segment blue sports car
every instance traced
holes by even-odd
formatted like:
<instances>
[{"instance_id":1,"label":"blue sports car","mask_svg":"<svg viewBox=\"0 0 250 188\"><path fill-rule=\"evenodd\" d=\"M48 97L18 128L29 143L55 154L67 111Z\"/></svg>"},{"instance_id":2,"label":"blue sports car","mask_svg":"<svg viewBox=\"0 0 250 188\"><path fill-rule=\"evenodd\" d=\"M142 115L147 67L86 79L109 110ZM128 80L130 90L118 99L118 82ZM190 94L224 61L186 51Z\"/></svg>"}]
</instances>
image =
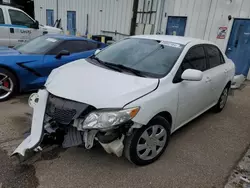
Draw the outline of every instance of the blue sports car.
<instances>
[{"instance_id":1,"label":"blue sports car","mask_svg":"<svg viewBox=\"0 0 250 188\"><path fill-rule=\"evenodd\" d=\"M91 40L85 38L72 36L62 35L44 35L30 41L27 43L16 47L12 49L4 47L0 47L0 101L6 100L12 96L17 92L29 91L37 89L42 86L45 82L48 76L53 69L70 62L78 59L85 58L93 54L96 49L100 49L106 47L106 44L97 41Z\"/></svg>"}]
</instances>

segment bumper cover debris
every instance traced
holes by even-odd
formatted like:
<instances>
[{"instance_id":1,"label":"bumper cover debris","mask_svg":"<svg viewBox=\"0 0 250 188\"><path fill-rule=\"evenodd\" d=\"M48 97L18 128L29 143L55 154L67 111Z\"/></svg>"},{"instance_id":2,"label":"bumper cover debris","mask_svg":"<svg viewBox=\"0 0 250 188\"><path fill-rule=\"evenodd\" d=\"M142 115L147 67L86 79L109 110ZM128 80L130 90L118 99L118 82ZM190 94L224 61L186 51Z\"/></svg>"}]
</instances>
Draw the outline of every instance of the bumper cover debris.
<instances>
[{"instance_id":1,"label":"bumper cover debris","mask_svg":"<svg viewBox=\"0 0 250 188\"><path fill-rule=\"evenodd\" d=\"M12 155L19 154L23 156L24 156L26 151L34 149L38 147L43 138L43 125L44 117L48 95L48 91L46 90L39 90L38 92L39 100L36 105L33 109L33 115L32 120L31 133L16 149L13 153Z\"/></svg>"},{"instance_id":2,"label":"bumper cover debris","mask_svg":"<svg viewBox=\"0 0 250 188\"><path fill-rule=\"evenodd\" d=\"M130 122L128 123L107 131L101 130L85 130L81 128L80 120L95 108L89 105L54 96L45 89L39 90L36 96L36 101L33 105L33 114L31 128L31 133L16 149L11 155L20 155L24 157L29 151L33 151L37 152L42 150L41 145L46 146L44 145L59 144L63 146L61 147L67 148L79 145L84 144L86 149L92 149L95 140L100 143L107 153L112 153L119 157L122 157L124 146L124 140L126 136L130 135L135 128L140 128L142 125Z\"/></svg>"}]
</instances>

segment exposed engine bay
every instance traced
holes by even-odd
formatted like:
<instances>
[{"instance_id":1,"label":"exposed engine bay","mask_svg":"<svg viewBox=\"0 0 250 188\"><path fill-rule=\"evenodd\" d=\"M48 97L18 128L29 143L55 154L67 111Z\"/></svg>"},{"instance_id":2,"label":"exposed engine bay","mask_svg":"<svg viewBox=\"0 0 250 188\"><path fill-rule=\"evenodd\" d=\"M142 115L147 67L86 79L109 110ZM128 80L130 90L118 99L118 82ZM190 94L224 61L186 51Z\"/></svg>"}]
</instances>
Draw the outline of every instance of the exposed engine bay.
<instances>
[{"instance_id":1,"label":"exposed engine bay","mask_svg":"<svg viewBox=\"0 0 250 188\"><path fill-rule=\"evenodd\" d=\"M91 112L99 111L94 106L58 97L50 93L45 89L41 89L36 94L32 94L29 99L29 104L33 109L33 116L31 129L31 133L18 147L13 154L20 154L21 156L25 156L26 151L29 150L37 151L42 149L42 145L49 144L56 144L60 145L64 148L67 148L75 146L84 145L86 149L91 149L95 143L100 143L106 152L114 154L119 157L122 156L124 147L124 139L126 135L129 135L134 126L138 127L130 118L131 113L137 114L136 108L129 111L125 110L118 111L120 112L119 122L116 122L114 126L103 126L92 120L96 114L101 116L102 111L95 113ZM112 115L109 111L109 119L116 121ZM104 115L103 118L107 121ZM92 127L89 126L92 122Z\"/></svg>"}]
</instances>

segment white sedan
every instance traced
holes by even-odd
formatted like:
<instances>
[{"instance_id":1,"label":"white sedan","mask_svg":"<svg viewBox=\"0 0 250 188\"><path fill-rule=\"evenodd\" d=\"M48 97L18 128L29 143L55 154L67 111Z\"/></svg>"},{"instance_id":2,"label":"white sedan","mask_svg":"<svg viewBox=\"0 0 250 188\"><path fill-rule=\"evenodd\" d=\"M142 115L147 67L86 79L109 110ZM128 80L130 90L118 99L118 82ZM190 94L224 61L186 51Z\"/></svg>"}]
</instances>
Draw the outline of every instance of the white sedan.
<instances>
[{"instance_id":1,"label":"white sedan","mask_svg":"<svg viewBox=\"0 0 250 188\"><path fill-rule=\"evenodd\" d=\"M13 153L24 156L27 150L36 150L44 145L43 140L50 138L65 147L70 147L82 144L89 150L95 143L100 143L106 152L115 154L119 157L123 155L136 165L144 165L152 163L160 157L166 148L172 133L207 110L211 108L216 112L220 112L226 104L229 91L235 72L235 67L233 62L225 56L216 45L204 40L172 36L154 35L147 36L133 36L111 45L103 50L88 58L75 61L54 70L49 77L44 88L30 96L30 104L34 109L31 133Z\"/></svg>"}]
</instances>

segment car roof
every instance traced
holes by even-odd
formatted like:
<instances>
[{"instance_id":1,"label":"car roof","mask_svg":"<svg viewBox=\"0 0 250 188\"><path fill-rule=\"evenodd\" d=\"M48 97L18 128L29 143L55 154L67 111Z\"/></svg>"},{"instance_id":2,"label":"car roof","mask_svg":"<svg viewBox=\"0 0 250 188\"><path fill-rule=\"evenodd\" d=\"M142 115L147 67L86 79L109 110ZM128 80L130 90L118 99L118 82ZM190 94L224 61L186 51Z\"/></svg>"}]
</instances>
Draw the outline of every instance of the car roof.
<instances>
[{"instance_id":1,"label":"car roof","mask_svg":"<svg viewBox=\"0 0 250 188\"><path fill-rule=\"evenodd\" d=\"M134 35L136 36L132 36L132 38L138 38L147 39L163 41L178 43L184 45L188 44L189 43L199 43L212 44L211 42L195 38L187 37L178 36L168 35Z\"/></svg>"},{"instance_id":2,"label":"car roof","mask_svg":"<svg viewBox=\"0 0 250 188\"><path fill-rule=\"evenodd\" d=\"M17 8L7 4L0 4L0 7L3 8L4 7L16 10L20 10L23 11L19 8Z\"/></svg>"},{"instance_id":3,"label":"car roof","mask_svg":"<svg viewBox=\"0 0 250 188\"><path fill-rule=\"evenodd\" d=\"M47 34L46 36L58 39L65 40L82 40L94 42L99 43L101 42L93 40L83 37L81 37L70 35L56 34Z\"/></svg>"}]
</instances>

